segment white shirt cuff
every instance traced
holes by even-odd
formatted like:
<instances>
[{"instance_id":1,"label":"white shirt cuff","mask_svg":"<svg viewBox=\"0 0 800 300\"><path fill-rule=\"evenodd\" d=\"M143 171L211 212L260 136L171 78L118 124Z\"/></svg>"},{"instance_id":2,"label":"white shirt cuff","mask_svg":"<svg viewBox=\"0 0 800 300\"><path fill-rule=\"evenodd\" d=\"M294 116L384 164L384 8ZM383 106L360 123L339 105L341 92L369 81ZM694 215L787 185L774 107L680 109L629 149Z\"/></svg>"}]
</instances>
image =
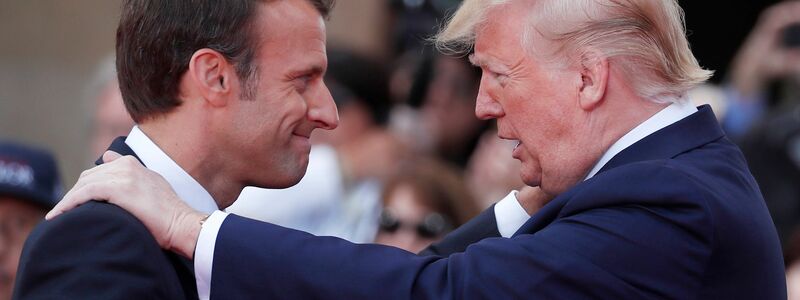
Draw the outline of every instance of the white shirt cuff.
<instances>
[{"instance_id":1,"label":"white shirt cuff","mask_svg":"<svg viewBox=\"0 0 800 300\"><path fill-rule=\"evenodd\" d=\"M494 210L498 230L502 237L509 238L526 222L527 222L530 217L524 209L519 203L516 197L517 191L513 191L505 197L496 204L495 203Z\"/></svg>"},{"instance_id":2,"label":"white shirt cuff","mask_svg":"<svg viewBox=\"0 0 800 300\"><path fill-rule=\"evenodd\" d=\"M220 211L214 211L203 224L198 239L194 256L194 268L199 300L206 300L210 298L210 287L212 271L214 252L217 236L223 222L228 215L228 213Z\"/></svg>"}]
</instances>

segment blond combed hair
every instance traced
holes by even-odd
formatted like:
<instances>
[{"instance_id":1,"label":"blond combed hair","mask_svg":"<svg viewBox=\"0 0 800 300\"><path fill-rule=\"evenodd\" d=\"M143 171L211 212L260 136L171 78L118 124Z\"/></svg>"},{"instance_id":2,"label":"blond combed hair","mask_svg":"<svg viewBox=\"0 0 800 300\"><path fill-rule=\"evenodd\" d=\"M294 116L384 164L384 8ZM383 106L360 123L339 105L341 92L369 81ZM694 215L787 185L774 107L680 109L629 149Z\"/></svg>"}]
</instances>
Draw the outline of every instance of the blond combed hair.
<instances>
[{"instance_id":1,"label":"blond combed hair","mask_svg":"<svg viewBox=\"0 0 800 300\"><path fill-rule=\"evenodd\" d=\"M472 48L476 35L491 10L513 1L531 1L529 23L520 26L526 26L520 39L520 46L534 52L531 35L537 34L548 40L556 42L556 53L535 53L539 55L554 55L575 62L585 58L588 50L595 50L618 66L634 90L642 97L659 103L680 101L688 90L709 79L714 72L702 69L691 51L686 36L683 11L675 0L466 0L436 37L437 47L444 52L467 52Z\"/></svg>"}]
</instances>

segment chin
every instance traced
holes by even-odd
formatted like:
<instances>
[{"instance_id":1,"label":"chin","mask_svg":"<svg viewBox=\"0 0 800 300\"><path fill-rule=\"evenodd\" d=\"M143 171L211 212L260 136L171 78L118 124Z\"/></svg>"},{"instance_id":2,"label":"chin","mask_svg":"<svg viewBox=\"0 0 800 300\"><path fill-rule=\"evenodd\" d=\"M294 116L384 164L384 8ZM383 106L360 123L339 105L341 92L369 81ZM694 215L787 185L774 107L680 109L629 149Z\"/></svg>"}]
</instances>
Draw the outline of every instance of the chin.
<instances>
[{"instance_id":1,"label":"chin","mask_svg":"<svg viewBox=\"0 0 800 300\"><path fill-rule=\"evenodd\" d=\"M542 176L541 171L535 171L531 172L527 167L526 169L524 165L520 171L520 177L523 182L524 183L529 186L535 187L536 186L540 186L542 181Z\"/></svg>"},{"instance_id":2,"label":"chin","mask_svg":"<svg viewBox=\"0 0 800 300\"><path fill-rule=\"evenodd\" d=\"M302 168L298 168L295 170L284 170L277 173L265 173L265 175L273 175L265 178L256 178L246 185L262 188L277 189L283 189L291 187L299 183L304 176L307 168L305 166Z\"/></svg>"}]
</instances>

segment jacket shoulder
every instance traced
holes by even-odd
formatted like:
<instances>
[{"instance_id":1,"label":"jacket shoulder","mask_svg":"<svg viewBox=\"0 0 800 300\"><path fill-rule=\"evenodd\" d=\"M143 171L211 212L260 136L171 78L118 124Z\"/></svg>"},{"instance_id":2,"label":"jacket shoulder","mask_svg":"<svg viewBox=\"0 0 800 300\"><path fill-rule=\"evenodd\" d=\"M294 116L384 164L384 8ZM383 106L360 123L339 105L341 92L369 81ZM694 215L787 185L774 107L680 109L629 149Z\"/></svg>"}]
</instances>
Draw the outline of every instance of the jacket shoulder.
<instances>
[{"instance_id":1,"label":"jacket shoulder","mask_svg":"<svg viewBox=\"0 0 800 300\"><path fill-rule=\"evenodd\" d=\"M29 238L28 243L45 243L49 241L84 237L96 237L102 239L90 241L94 244L123 237L127 239L135 239L145 245L152 245L158 249L158 245L145 226L132 215L116 205L95 201L91 201L48 221L44 221L36 227ZM40 241L43 237L47 238Z\"/></svg>"},{"instance_id":2,"label":"jacket shoulder","mask_svg":"<svg viewBox=\"0 0 800 300\"><path fill-rule=\"evenodd\" d=\"M97 202L89 202L51 220L41 223L31 234L25 244L20 260L15 288L15 299L60 297L88 299L133 298L140 297L166 299L181 295L181 287L176 277L173 265L143 224L122 209L112 204ZM114 286L98 290L96 286Z\"/></svg>"}]
</instances>

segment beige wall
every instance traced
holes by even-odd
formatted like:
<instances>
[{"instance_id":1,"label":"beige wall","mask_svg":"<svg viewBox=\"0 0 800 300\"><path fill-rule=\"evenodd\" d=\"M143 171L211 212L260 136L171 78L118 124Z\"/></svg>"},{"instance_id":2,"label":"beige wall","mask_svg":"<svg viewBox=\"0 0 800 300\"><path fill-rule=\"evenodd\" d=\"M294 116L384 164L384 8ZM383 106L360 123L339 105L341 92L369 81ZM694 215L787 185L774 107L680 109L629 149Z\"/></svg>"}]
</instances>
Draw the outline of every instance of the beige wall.
<instances>
[{"instance_id":1,"label":"beige wall","mask_svg":"<svg viewBox=\"0 0 800 300\"><path fill-rule=\"evenodd\" d=\"M82 97L99 60L113 51L114 35L118 18L120 0L0 0L0 138L9 138L39 145L55 151L62 168L62 172L69 187L73 184L81 170L89 164L87 133L87 113L83 112ZM385 2L377 0L340 0L329 27L330 43L358 50L370 55L380 57L385 50L381 11Z\"/></svg>"},{"instance_id":2,"label":"beige wall","mask_svg":"<svg viewBox=\"0 0 800 300\"><path fill-rule=\"evenodd\" d=\"M96 62L113 49L115 25L118 18L119 0L0 0L0 137L24 141L46 147L56 152L67 182L71 185L82 168L88 164L86 128L87 121L80 102L88 80L93 72Z\"/></svg>"}]
</instances>

